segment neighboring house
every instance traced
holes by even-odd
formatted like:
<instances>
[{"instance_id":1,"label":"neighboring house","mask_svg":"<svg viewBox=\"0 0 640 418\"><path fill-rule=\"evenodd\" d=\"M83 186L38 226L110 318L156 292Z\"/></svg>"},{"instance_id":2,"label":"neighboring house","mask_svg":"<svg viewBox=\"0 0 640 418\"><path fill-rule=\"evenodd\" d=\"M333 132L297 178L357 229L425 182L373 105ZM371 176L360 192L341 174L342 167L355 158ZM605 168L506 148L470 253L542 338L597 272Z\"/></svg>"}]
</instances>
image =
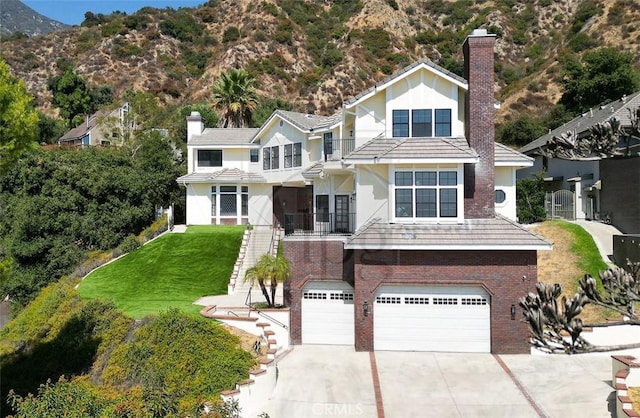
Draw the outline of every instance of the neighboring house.
<instances>
[{"instance_id":1,"label":"neighboring house","mask_svg":"<svg viewBox=\"0 0 640 418\"><path fill-rule=\"evenodd\" d=\"M280 225L284 228L283 251L292 266L291 280L285 285L285 300L291 309L291 339L294 344L348 344L360 351L383 350L528 353L528 326L523 322L517 299L533 291L537 278L537 250L551 249L551 245L515 222L516 169L532 165L533 160L494 142L493 56L495 36L478 29L465 41L466 80L426 60L408 67L347 102L337 114L328 117L276 110L260 129L204 129L200 115L194 112L188 119L188 174L177 180L187 188L187 224L225 224Z\"/></svg>"},{"instance_id":2,"label":"neighboring house","mask_svg":"<svg viewBox=\"0 0 640 418\"><path fill-rule=\"evenodd\" d=\"M58 140L58 144L65 146L83 147L96 146L119 145L122 141L125 134L135 130L135 123L129 116L130 107L128 103L124 103L122 106L112 110L101 110L91 115L87 115L84 123L70 130Z\"/></svg>"},{"instance_id":3,"label":"neighboring house","mask_svg":"<svg viewBox=\"0 0 640 418\"><path fill-rule=\"evenodd\" d=\"M628 129L631 123L629 110L640 107L640 91L611 103L587 111L563 125L522 147L519 151L534 158L534 165L518 170L517 178L522 179L538 173L543 173L548 192L567 190L573 192L574 206L570 219L595 219L601 216L609 216L617 227L625 232L640 232L640 213L637 208L637 203L640 198L640 165L636 158L609 158L584 161L545 157L542 152L551 138L558 137L567 132L575 131L578 138L589 137L589 128L613 118L619 119L622 129ZM631 144L631 156L638 156L637 141Z\"/></svg>"}]
</instances>

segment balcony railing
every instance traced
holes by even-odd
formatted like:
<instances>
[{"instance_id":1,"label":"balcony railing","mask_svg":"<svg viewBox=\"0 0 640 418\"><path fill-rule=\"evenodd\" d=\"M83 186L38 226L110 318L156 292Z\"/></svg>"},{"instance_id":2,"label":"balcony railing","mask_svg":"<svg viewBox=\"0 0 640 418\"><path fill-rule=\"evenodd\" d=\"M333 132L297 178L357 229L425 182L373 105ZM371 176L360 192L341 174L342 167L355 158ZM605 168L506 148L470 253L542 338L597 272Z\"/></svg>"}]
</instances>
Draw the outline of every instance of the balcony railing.
<instances>
[{"instance_id":1,"label":"balcony railing","mask_svg":"<svg viewBox=\"0 0 640 418\"><path fill-rule=\"evenodd\" d=\"M338 160L352 152L355 148L355 138L345 138L343 139L323 139L324 161L334 161Z\"/></svg>"},{"instance_id":2,"label":"balcony railing","mask_svg":"<svg viewBox=\"0 0 640 418\"><path fill-rule=\"evenodd\" d=\"M354 232L355 224L355 213L333 213L326 212L322 213L299 213L285 214L285 223L284 227L285 235L312 235L316 236L335 235L349 235Z\"/></svg>"}]
</instances>

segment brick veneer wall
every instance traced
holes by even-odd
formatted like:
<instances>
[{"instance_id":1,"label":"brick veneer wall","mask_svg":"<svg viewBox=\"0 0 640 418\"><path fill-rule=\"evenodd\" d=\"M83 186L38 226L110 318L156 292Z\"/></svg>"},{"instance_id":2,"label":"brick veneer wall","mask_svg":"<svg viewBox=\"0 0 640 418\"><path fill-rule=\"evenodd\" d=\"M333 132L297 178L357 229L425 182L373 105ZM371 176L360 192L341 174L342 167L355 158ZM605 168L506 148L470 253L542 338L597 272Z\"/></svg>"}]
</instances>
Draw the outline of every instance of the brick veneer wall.
<instances>
[{"instance_id":1,"label":"brick veneer wall","mask_svg":"<svg viewBox=\"0 0 640 418\"><path fill-rule=\"evenodd\" d=\"M301 344L301 315L302 289L308 281L339 281L346 280L353 284L353 266L352 251L344 251L342 240L298 240L292 239L286 239L282 241L283 249L283 254L289 261L291 269L290 281L284 284L284 304L290 307L290 336L292 344Z\"/></svg>"},{"instance_id":2,"label":"brick veneer wall","mask_svg":"<svg viewBox=\"0 0 640 418\"><path fill-rule=\"evenodd\" d=\"M495 216L494 137L494 47L495 35L479 35L475 32L467 38L463 46L463 50L465 58L465 76L469 84L465 106L465 133L470 146L478 153L479 163L465 165L465 218L490 218Z\"/></svg>"},{"instance_id":3,"label":"brick veneer wall","mask_svg":"<svg viewBox=\"0 0 640 418\"><path fill-rule=\"evenodd\" d=\"M528 341L529 331L527 325L521 321L523 313L518 305L519 298L535 290L537 258L536 251L374 251L356 250L354 255L355 263L355 347L357 351L370 351L374 350L373 321L375 308L374 297L377 288L381 285L393 284L440 285L450 286L471 285L484 287L490 295L491 335L491 353L502 354L527 353L531 350ZM369 305L369 315L364 317L362 307L365 300ZM511 304L516 306L516 320L511 320Z\"/></svg>"}]
</instances>

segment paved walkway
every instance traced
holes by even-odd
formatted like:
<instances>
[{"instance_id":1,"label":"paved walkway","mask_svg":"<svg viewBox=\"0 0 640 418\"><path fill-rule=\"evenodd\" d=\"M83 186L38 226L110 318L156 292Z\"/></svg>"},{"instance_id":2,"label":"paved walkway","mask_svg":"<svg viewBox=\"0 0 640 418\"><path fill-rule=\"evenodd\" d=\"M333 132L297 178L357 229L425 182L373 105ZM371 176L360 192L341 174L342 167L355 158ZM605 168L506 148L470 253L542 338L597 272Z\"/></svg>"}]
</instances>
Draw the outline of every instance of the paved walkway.
<instances>
[{"instance_id":1,"label":"paved walkway","mask_svg":"<svg viewBox=\"0 0 640 418\"><path fill-rule=\"evenodd\" d=\"M584 228L593 238L604 261L612 265L613 245L613 235L620 235L621 233L618 229L611 225L608 225L601 222L582 220L577 220L573 222Z\"/></svg>"}]
</instances>

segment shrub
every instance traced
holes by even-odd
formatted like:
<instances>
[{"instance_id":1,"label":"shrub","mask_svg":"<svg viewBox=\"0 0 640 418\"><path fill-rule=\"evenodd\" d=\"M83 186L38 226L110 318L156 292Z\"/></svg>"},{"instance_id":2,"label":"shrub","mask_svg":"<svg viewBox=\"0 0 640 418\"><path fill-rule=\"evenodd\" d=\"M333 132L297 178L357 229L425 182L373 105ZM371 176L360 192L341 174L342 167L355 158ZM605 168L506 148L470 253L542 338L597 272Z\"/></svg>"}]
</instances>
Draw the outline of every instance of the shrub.
<instances>
[{"instance_id":1,"label":"shrub","mask_svg":"<svg viewBox=\"0 0 640 418\"><path fill-rule=\"evenodd\" d=\"M246 379L248 370L255 364L251 354L240 348L238 338L230 334L220 325L199 316L183 313L174 309L147 320L150 322L136 330L131 340L121 345L114 350L102 376L104 383L120 388L131 388L139 385L150 390L162 390L171 399L180 398L180 410L189 409L198 404L198 398L215 399L221 391L233 388L238 381Z\"/></svg>"},{"instance_id":2,"label":"shrub","mask_svg":"<svg viewBox=\"0 0 640 418\"><path fill-rule=\"evenodd\" d=\"M224 43L232 42L238 40L240 37L240 31L237 27L233 26L231 26L224 30L222 41Z\"/></svg>"},{"instance_id":3,"label":"shrub","mask_svg":"<svg viewBox=\"0 0 640 418\"><path fill-rule=\"evenodd\" d=\"M542 173L530 178L522 179L518 181L516 190L517 212L518 221L522 223L531 223L541 221L546 218L544 180Z\"/></svg>"},{"instance_id":4,"label":"shrub","mask_svg":"<svg viewBox=\"0 0 640 418\"><path fill-rule=\"evenodd\" d=\"M131 234L126 237L120 244L118 248L125 253L128 253L133 251L140 247L140 245L141 245L139 240L136 236Z\"/></svg>"}]
</instances>

